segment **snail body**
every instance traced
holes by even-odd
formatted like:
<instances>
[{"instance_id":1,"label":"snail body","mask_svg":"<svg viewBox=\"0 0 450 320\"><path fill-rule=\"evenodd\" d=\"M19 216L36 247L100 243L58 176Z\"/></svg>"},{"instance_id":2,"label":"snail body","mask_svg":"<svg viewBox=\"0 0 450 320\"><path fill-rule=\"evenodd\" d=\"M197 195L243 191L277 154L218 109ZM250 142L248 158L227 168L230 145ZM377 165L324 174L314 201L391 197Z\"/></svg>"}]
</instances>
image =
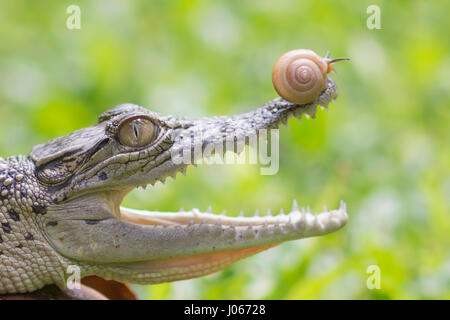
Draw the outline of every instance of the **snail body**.
<instances>
[{"instance_id":1,"label":"snail body","mask_svg":"<svg viewBox=\"0 0 450 320\"><path fill-rule=\"evenodd\" d=\"M298 104L306 104L315 100L325 88L327 83L327 74L333 70L332 63L344 60L350 60L346 58L329 59L328 54L324 57L321 57L311 50L305 49L297 49L285 53L278 59L273 68L272 75L272 81L275 89L281 97L288 101Z\"/></svg>"}]
</instances>

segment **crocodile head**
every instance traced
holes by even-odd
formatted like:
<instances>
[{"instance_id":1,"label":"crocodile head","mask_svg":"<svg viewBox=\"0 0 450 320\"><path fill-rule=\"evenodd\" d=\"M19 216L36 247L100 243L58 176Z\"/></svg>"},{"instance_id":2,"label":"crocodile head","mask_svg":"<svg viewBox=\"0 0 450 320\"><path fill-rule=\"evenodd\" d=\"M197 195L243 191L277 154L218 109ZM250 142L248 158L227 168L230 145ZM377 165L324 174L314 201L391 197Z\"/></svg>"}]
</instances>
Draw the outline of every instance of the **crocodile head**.
<instances>
[{"instance_id":1,"label":"crocodile head","mask_svg":"<svg viewBox=\"0 0 450 320\"><path fill-rule=\"evenodd\" d=\"M255 110L240 115L193 119L178 119L171 116L163 116L132 104L119 105L101 115L97 124L35 147L30 154L35 167L35 175L41 185L45 186L51 201L41 222L41 228L47 240L58 253L74 264L82 265L83 275L95 274L105 278L141 283L157 283L197 277L217 271L238 260L274 246L286 241L330 233L344 226L347 220L345 205L341 204L340 208L314 215L308 212L300 212L295 204L290 213L263 217L230 217L197 210L177 212L140 211L121 207L120 203L125 195L136 187L151 185L185 171L187 166L194 163L195 150L200 150L202 156L211 145L220 146L230 137L235 141L246 141L259 130L276 128L293 116L300 119L304 114L314 116L318 105L328 107L329 102L337 97L337 89L333 80L328 80L327 86L313 103L305 105L298 105L278 98ZM239 153L242 149L233 146L231 150Z\"/></svg>"}]
</instances>

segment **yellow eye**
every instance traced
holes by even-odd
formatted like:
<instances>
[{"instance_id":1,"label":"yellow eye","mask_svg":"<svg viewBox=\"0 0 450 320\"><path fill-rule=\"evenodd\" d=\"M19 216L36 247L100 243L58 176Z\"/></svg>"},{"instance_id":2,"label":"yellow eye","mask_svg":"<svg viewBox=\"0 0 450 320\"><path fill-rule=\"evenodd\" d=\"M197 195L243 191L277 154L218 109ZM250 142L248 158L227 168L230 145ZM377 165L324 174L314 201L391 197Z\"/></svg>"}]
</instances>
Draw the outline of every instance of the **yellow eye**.
<instances>
[{"instance_id":1,"label":"yellow eye","mask_svg":"<svg viewBox=\"0 0 450 320\"><path fill-rule=\"evenodd\" d=\"M121 142L125 145L132 147L142 147L147 145L151 143L156 137L157 127L153 122L148 119L144 118L135 118L126 121L120 126L118 134Z\"/></svg>"}]
</instances>

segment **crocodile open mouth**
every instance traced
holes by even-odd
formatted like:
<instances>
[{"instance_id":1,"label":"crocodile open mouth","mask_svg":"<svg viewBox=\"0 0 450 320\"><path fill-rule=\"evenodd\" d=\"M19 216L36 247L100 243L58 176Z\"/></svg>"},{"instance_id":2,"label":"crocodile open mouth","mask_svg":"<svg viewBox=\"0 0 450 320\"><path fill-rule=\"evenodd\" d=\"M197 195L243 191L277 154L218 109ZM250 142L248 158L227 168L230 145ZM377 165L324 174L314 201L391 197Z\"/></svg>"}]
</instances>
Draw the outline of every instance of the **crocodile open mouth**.
<instances>
[{"instance_id":1,"label":"crocodile open mouth","mask_svg":"<svg viewBox=\"0 0 450 320\"><path fill-rule=\"evenodd\" d=\"M128 263L123 266L141 274L151 274L154 283L184 279L209 274L219 270L239 260L277 245L283 241L310 237L330 233L339 229L345 225L347 220L346 206L343 201L337 210L327 211L317 214L311 214L308 209L299 209L295 200L290 213L286 214L246 217L242 216L232 217L221 214L213 214L210 210L201 213L197 208L189 211L166 212L138 210L120 207L120 220L141 226L156 235L162 235L159 239L159 251L158 258Z\"/></svg>"},{"instance_id":2,"label":"crocodile open mouth","mask_svg":"<svg viewBox=\"0 0 450 320\"><path fill-rule=\"evenodd\" d=\"M314 102L306 105L297 105L282 99L273 100L262 107L240 115L205 118L190 120L179 119L172 125L172 119L161 119L177 135L156 145L161 148L151 155L147 154L156 151L122 153L96 165L89 166L90 171L66 183L72 183L71 194L67 195L64 188L54 190L55 198L61 202L50 209L45 218L57 220L46 223L46 235L57 251L62 255L95 267L91 274L98 274L107 279L124 280L139 283L158 283L191 278L213 273L236 261L286 241L328 234L342 228L347 222L346 206L342 201L339 209L314 214L298 207L295 200L291 211L273 216L233 217L195 209L177 212L165 212L128 209L120 206L124 195L136 187L152 185L159 181L164 183L167 177L174 177L192 163L175 163L171 155L177 155L185 149L190 150L193 144L186 142L188 136L200 135L202 139L194 141L195 146L204 147L205 142L223 143L225 133L231 131L237 139L246 139L256 130L277 128L281 124L286 124L290 117L301 118L304 114L314 118L318 104L326 108L329 102L337 96L337 89L334 83L329 79L328 86ZM48 162L47 166L42 168L42 177L53 178L54 162ZM89 129L89 137L99 135L105 131L105 124L101 123L95 127ZM137 114L150 117L151 113L135 106L125 106L117 110L136 110ZM95 160L92 155L99 144L110 145L99 138L85 153ZM38 159L46 154L48 147L44 150L37 149L34 156ZM117 111L112 110L107 116L114 117ZM76 140L80 133L72 134L72 139ZM232 152L239 153L237 148ZM63 155L69 157L71 153Z\"/></svg>"},{"instance_id":3,"label":"crocodile open mouth","mask_svg":"<svg viewBox=\"0 0 450 320\"><path fill-rule=\"evenodd\" d=\"M231 217L224 214L214 214L210 207L204 212L194 209L188 211L166 212L138 210L121 207L117 210L121 220L145 228L155 234L161 234L158 258L129 263L125 267L141 273L152 274L152 282L160 282L190 278L215 272L236 261L277 245L284 241L321 235L333 232L341 228L346 224L347 216L345 204L342 200L339 209L328 211L325 207L323 212L316 214L312 214L309 209L299 208L294 199L292 210L286 214L282 211L276 216L271 215L247 217L242 215L238 217ZM287 112L281 123L286 123L290 116L300 118L303 114L314 116L316 105L295 107ZM164 183L166 176L158 179Z\"/></svg>"}]
</instances>

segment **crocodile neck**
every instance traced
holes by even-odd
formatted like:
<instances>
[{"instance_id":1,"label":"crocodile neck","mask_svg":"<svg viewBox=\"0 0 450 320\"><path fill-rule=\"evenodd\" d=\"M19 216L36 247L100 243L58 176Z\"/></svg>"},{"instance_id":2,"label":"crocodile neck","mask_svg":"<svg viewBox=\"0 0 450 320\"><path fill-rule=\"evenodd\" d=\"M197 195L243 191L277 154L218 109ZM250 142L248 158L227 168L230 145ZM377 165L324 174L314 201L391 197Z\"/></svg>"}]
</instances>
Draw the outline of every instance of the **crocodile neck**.
<instances>
[{"instance_id":1,"label":"crocodile neck","mask_svg":"<svg viewBox=\"0 0 450 320\"><path fill-rule=\"evenodd\" d=\"M63 272L69 263L69 261L57 253L50 245L41 231L42 219L51 201L47 195L47 191L36 179L34 175L34 163L27 157L19 156L0 160L0 219L1 223L0 238L0 293L16 293L30 292L49 284L55 283L64 286L65 277Z\"/></svg>"}]
</instances>

